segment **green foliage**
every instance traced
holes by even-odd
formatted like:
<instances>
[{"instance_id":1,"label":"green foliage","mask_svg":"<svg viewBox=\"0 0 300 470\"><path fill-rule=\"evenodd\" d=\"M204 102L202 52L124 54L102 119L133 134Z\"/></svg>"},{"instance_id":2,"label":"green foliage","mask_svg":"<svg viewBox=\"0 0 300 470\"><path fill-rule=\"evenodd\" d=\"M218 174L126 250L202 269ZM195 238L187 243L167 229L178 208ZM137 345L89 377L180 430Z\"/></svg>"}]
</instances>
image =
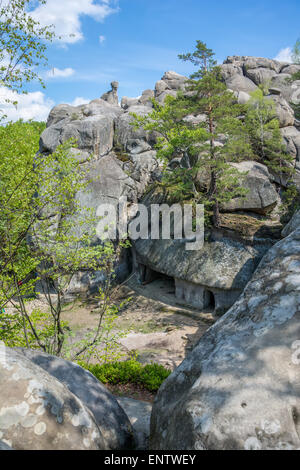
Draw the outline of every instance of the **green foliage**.
<instances>
[{"instance_id":1,"label":"green foliage","mask_svg":"<svg viewBox=\"0 0 300 470\"><path fill-rule=\"evenodd\" d=\"M295 118L298 120L300 120L300 103L298 104L290 103L293 109L295 114ZM300 79L300 71L299 73L299 81Z\"/></svg>"},{"instance_id":2,"label":"green foliage","mask_svg":"<svg viewBox=\"0 0 300 470\"><path fill-rule=\"evenodd\" d=\"M98 219L93 210L81 207L76 195L79 191L87 191L90 180L87 167L80 164L70 150L76 145L72 139L57 148L53 154L37 156L39 133L44 128L41 124L19 122L1 127L0 154L0 295L0 309L13 302L19 316L25 342L29 347L32 334L40 348L52 354L61 354L68 333L61 319L62 307L65 294L73 278L78 271L90 271L101 270L105 279L103 290L103 307L100 311L98 328L93 338L86 340L86 344L77 352L78 356L97 343L103 318L114 308L110 303L110 291L114 278L114 266L122 248L127 248L126 240L116 247L111 242L95 243ZM37 329L29 314L25 298L33 294L38 280L49 307L48 314L53 334L45 336L42 330Z\"/></svg>"},{"instance_id":3,"label":"green foliage","mask_svg":"<svg viewBox=\"0 0 300 470\"><path fill-rule=\"evenodd\" d=\"M181 193L181 200L194 198L195 202L202 202L207 210L213 210L214 218L214 223L217 227L220 223L219 208L222 203L238 196L244 197L245 191L240 183L244 175L234 168L230 163L252 158L252 149L241 118L245 108L237 103L233 93L228 91L222 79L220 68L216 67L212 52L203 42L197 41L196 52L178 56L185 61L190 61L200 68L186 83L187 93L178 93L177 97L167 97L163 106L153 101L155 111L144 117L135 115L134 127L140 126L149 131L156 131L160 136L156 145L158 158L164 162L165 170L162 185L166 186L173 193L175 200ZM171 168L166 165L175 158L179 161L177 168ZM201 119L193 121L199 115ZM203 174L206 178L203 183Z\"/></svg>"},{"instance_id":4,"label":"green foliage","mask_svg":"<svg viewBox=\"0 0 300 470\"><path fill-rule=\"evenodd\" d=\"M217 64L217 63L213 58L215 54L212 49L207 48L207 45L203 42L197 39L195 51L192 53L182 54L178 55L179 59L186 61L191 62L194 66L199 67L198 71L192 74L191 78L196 79L203 78L204 75L212 70Z\"/></svg>"},{"instance_id":5,"label":"green foliage","mask_svg":"<svg viewBox=\"0 0 300 470\"><path fill-rule=\"evenodd\" d=\"M79 362L80 365L88 370L101 382L105 384L107 383L115 385L118 384L126 384L130 383L144 386L147 390L154 392L158 390L163 382L171 373L171 371L158 364L153 363L144 366L135 360L129 360L127 361L110 363L99 365L88 365L82 362Z\"/></svg>"},{"instance_id":6,"label":"green foliage","mask_svg":"<svg viewBox=\"0 0 300 470\"><path fill-rule=\"evenodd\" d=\"M31 0L10 0L0 4L0 80L1 84L16 91L21 90L24 84L36 79L43 85L43 82L36 71L38 66L47 64L46 50L47 46L47 42L51 42L55 36L52 27L43 27L27 13L32 5ZM34 3L44 4L46 0L38 0Z\"/></svg>"},{"instance_id":7,"label":"green foliage","mask_svg":"<svg viewBox=\"0 0 300 470\"><path fill-rule=\"evenodd\" d=\"M247 104L247 110L245 118L245 126L247 130L255 157L262 163L268 166L270 170L282 176L286 177L291 176L294 170L292 166L293 160L292 156L287 153L283 144L282 136L280 132L279 122L276 113L276 107L274 102L268 97L264 96L263 90L259 89L251 93L251 98Z\"/></svg>"},{"instance_id":8,"label":"green foliage","mask_svg":"<svg viewBox=\"0 0 300 470\"><path fill-rule=\"evenodd\" d=\"M67 359L72 360L80 360L87 364L92 360L97 360L101 363L105 363L117 361L126 355L121 350L120 340L126 336L130 332L126 330L120 330L116 328L116 321L121 310L131 301L130 297L119 303L115 303L111 292L106 292L109 286L99 287L99 296L97 298L100 302L99 309L97 313L99 320L98 326L85 334L81 340L77 341L72 340L71 344L64 343L62 355ZM69 336L74 336L74 333Z\"/></svg>"},{"instance_id":9,"label":"green foliage","mask_svg":"<svg viewBox=\"0 0 300 470\"><path fill-rule=\"evenodd\" d=\"M33 331L34 330L39 339L45 344L50 344L55 333L53 324L50 320L49 313L41 311L40 309L34 309L30 315L30 321L33 327L33 330L30 326L28 319L25 319L25 325L27 332L27 340L24 335L24 324L22 316L18 313L0 313L0 341L3 341L7 347L29 347L32 349L40 349L40 346ZM62 322L62 326L65 330L69 328L67 322Z\"/></svg>"},{"instance_id":10,"label":"green foliage","mask_svg":"<svg viewBox=\"0 0 300 470\"><path fill-rule=\"evenodd\" d=\"M300 64L300 39L298 39L295 44L293 50L292 57L293 63L298 64Z\"/></svg>"}]
</instances>

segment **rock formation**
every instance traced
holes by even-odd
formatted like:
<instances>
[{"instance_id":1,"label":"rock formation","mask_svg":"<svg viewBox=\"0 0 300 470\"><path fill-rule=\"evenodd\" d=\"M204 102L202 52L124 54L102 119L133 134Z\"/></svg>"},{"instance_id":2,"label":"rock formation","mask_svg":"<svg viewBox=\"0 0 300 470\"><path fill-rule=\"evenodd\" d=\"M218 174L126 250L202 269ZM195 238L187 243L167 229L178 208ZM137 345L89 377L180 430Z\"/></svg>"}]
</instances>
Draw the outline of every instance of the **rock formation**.
<instances>
[{"instance_id":1,"label":"rock formation","mask_svg":"<svg viewBox=\"0 0 300 470\"><path fill-rule=\"evenodd\" d=\"M101 99L107 102L112 105L118 106L119 102L118 96L117 92L118 92L119 83L115 81L114 81L112 82L111 83L111 90L105 93L101 96Z\"/></svg>"},{"instance_id":2,"label":"rock formation","mask_svg":"<svg viewBox=\"0 0 300 470\"><path fill-rule=\"evenodd\" d=\"M263 255L278 239L279 226L272 219L281 203L280 196L281 189L286 183L270 172L265 165L249 161L245 161L234 166L249 173L243 184L248 191L247 197L234 199L222 207L224 214L221 230L213 231L202 252L196 255L197 264L189 263L190 256L182 249L182 245L173 241L139 241L135 244L136 264L141 270L148 269L148 275L155 271L173 277L176 281L178 300L200 308L215 305L216 311L220 313L230 307L246 285ZM163 103L167 95L175 96L179 90L186 92L186 77L173 72L166 72L156 84L154 90L145 90L139 98L123 97L119 107L117 95L117 83L113 82L111 91L88 104L75 107L64 105L56 106L50 113L46 129L41 136L40 153L53 151L61 143L72 137L78 140L78 149L71 150L81 163L89 168L89 177L95 180L90 184L89 194L77 194L81 205L96 209L102 203L108 202L117 204L121 196L126 196L130 204L141 201L146 190L151 184L160 179L161 171L154 147L157 136L142 129L135 130L132 126L132 114L145 115L152 111L152 97ZM239 102L244 103L250 99L250 93L263 83L269 88L269 98L274 100L286 149L294 158L296 173L294 178L300 189L300 124L288 102L300 100L300 82L287 81L295 71L299 70L299 66L282 63L270 59L234 56L228 58L221 67L223 78L227 85L235 94ZM69 291L70 295L92 292L101 281L101 272L91 273L86 269L75 276ZM131 258L124 254L117 267L117 279L124 280L132 270ZM191 122L197 123L206 117L199 115L186 118ZM222 249L228 254L222 260L222 268L218 265ZM269 216L269 221L264 224L260 216ZM200 172L199 178L205 185L205 175ZM170 163L176 166L180 161ZM225 217L226 212L232 215Z\"/></svg>"},{"instance_id":3,"label":"rock formation","mask_svg":"<svg viewBox=\"0 0 300 470\"><path fill-rule=\"evenodd\" d=\"M75 364L42 353L38 351L22 350L18 351L2 347L0 357L0 438L4 443L16 450L104 450L129 449L134 445L132 429L128 418L115 399L92 375Z\"/></svg>"}]
</instances>

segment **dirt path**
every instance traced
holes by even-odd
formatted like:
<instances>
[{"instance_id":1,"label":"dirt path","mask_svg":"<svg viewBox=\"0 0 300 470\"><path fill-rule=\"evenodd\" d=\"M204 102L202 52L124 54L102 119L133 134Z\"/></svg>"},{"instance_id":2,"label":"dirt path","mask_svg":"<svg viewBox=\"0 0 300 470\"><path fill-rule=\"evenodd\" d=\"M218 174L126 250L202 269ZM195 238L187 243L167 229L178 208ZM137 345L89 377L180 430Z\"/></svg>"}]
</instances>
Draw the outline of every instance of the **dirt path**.
<instances>
[{"instance_id":1,"label":"dirt path","mask_svg":"<svg viewBox=\"0 0 300 470\"><path fill-rule=\"evenodd\" d=\"M121 301L128 297L132 297L131 303L120 313L115 325L115 330L126 330L130 333L120 341L124 352L134 352L138 354L139 361L143 363L157 362L173 369L179 365L200 338L214 322L211 312L199 312L195 309L176 305L176 300L170 286L167 281L159 279L145 286L139 285L133 277L129 282L121 287L118 293L117 301ZM66 308L63 315L64 320L68 321L71 329L76 335L77 339L97 325L97 303L91 299L89 303L77 303Z\"/></svg>"}]
</instances>

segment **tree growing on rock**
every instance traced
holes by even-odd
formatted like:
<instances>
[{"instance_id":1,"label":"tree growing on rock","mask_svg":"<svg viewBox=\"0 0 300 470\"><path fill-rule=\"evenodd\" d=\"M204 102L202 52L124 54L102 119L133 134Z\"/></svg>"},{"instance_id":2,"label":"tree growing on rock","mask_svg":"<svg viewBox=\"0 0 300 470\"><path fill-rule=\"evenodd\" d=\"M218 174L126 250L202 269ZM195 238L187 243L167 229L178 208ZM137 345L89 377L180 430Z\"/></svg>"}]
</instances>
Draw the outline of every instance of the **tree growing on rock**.
<instances>
[{"instance_id":1,"label":"tree growing on rock","mask_svg":"<svg viewBox=\"0 0 300 470\"><path fill-rule=\"evenodd\" d=\"M166 163L175 158L180 160L178 168L174 171L166 168L164 180L170 187L174 187L184 197L185 190L189 199L192 192L196 201L204 203L205 207L213 212L213 223L217 228L220 224L220 208L223 202L227 202L236 196L245 196L245 191L240 183L244 175L232 167L231 163L249 159L252 154L251 146L241 118L244 110L243 106L237 104L234 94L227 90L226 86L222 80L220 69L213 58L214 54L203 42L197 41L195 52L179 55L180 59L192 62L198 69L187 82L187 92L178 94L177 98L168 97L164 107L154 101L154 111L145 117L136 116L135 125L144 127L144 129L157 131L161 137L157 143L158 157L163 159Z\"/></svg>"},{"instance_id":2,"label":"tree growing on rock","mask_svg":"<svg viewBox=\"0 0 300 470\"><path fill-rule=\"evenodd\" d=\"M274 101L269 97L265 96L262 87L251 93L251 98L246 106L245 125L248 134L250 138L251 146L254 153L254 158L264 164L274 173L285 179L289 179L292 175L294 171L293 164L293 157L286 152L280 130L279 121L276 114L276 107Z\"/></svg>"}]
</instances>

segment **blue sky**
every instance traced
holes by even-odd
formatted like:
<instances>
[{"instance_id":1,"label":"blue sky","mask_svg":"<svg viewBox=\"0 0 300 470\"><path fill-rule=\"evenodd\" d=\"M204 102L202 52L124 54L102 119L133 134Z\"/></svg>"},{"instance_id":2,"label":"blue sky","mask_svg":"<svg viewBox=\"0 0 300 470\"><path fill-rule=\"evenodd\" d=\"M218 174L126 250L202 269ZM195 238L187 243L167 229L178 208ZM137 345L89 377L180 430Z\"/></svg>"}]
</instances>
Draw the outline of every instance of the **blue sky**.
<instances>
[{"instance_id":1,"label":"blue sky","mask_svg":"<svg viewBox=\"0 0 300 470\"><path fill-rule=\"evenodd\" d=\"M248 55L274 58L281 52L281 58L288 57L290 49L300 35L300 0L254 0L241 2L237 0L220 1L184 0L48 0L48 5L34 10L34 16L44 24L54 23L58 33L63 35L63 39L48 48L49 67L42 71L46 84L46 90L42 90L37 84L32 84L28 90L27 102L20 100L19 110L13 114L14 118L21 116L43 118L54 104L65 103L78 103L96 98L109 89L111 80L118 80L120 84L119 96L139 96L144 89L152 88L166 70L174 70L183 74L189 74L192 69L188 64L180 62L177 58L178 53L192 51L197 39L203 40L215 51L218 61L222 61L229 55ZM36 107L31 109L35 101ZM23 108L27 110L24 115Z\"/></svg>"}]
</instances>

